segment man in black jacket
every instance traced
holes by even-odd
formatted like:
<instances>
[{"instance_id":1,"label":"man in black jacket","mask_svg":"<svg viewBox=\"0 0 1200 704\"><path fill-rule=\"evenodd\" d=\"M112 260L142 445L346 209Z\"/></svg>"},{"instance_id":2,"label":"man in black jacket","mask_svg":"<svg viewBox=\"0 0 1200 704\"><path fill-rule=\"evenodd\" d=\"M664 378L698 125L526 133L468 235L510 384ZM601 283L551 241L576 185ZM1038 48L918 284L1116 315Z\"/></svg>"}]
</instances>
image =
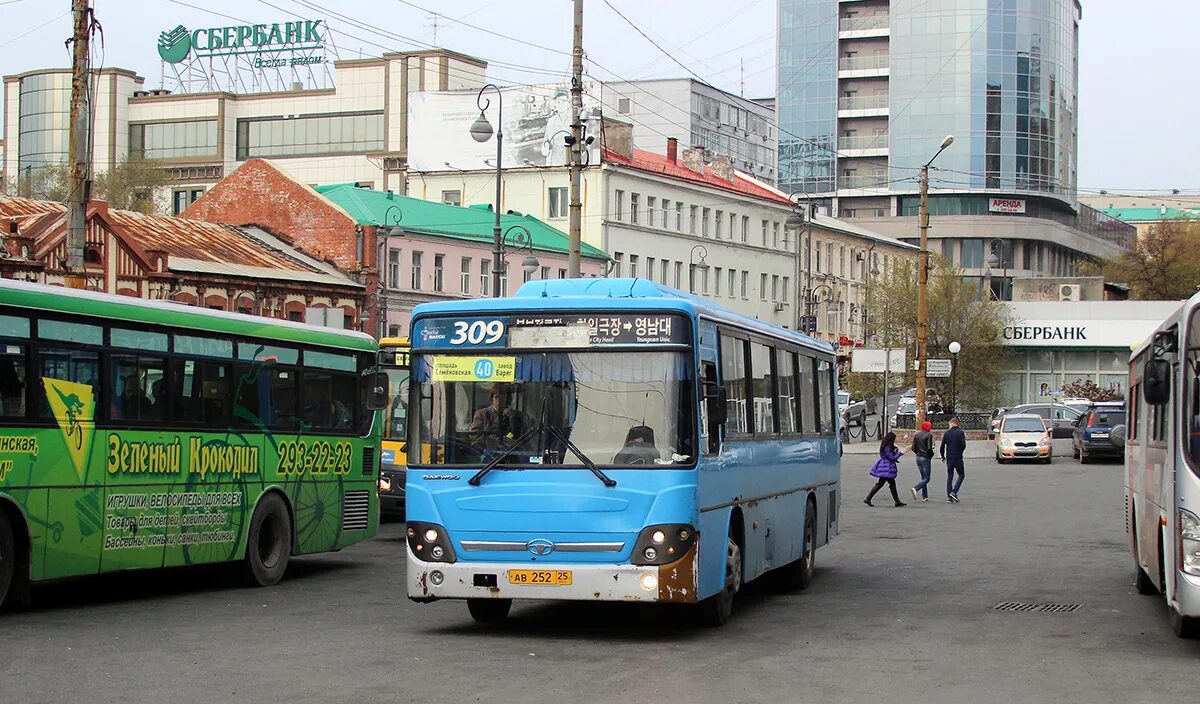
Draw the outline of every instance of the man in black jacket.
<instances>
[{"instance_id":1,"label":"man in black jacket","mask_svg":"<svg viewBox=\"0 0 1200 704\"><path fill-rule=\"evenodd\" d=\"M933 456L933 435L931 431L932 424L928 421L922 421L920 430L913 435L912 450L921 478L919 482L911 489L914 500L928 501L928 491L927 486L931 478L931 464Z\"/></svg>"},{"instance_id":2,"label":"man in black jacket","mask_svg":"<svg viewBox=\"0 0 1200 704\"><path fill-rule=\"evenodd\" d=\"M967 445L965 434L959 427L957 418L951 418L949 422L950 428L943 434L939 452L941 459L946 463L947 473L947 488L948 502L959 503L958 493L963 481L965 473L963 456ZM957 471L957 482L954 478Z\"/></svg>"}]
</instances>

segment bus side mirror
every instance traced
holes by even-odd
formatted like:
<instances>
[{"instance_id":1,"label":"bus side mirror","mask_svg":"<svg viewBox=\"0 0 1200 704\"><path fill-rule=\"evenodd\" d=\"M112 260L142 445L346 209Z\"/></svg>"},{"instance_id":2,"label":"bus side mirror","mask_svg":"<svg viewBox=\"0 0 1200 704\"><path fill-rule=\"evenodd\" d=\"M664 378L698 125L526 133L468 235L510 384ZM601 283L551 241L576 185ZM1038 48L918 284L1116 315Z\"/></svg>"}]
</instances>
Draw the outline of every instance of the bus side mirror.
<instances>
[{"instance_id":1,"label":"bus side mirror","mask_svg":"<svg viewBox=\"0 0 1200 704\"><path fill-rule=\"evenodd\" d=\"M1170 394L1171 367L1170 362L1164 359L1150 359L1145 362L1143 374L1143 395L1147 403L1151 405L1163 405L1169 402Z\"/></svg>"},{"instance_id":2,"label":"bus side mirror","mask_svg":"<svg viewBox=\"0 0 1200 704\"><path fill-rule=\"evenodd\" d=\"M724 424L727 419L727 393L724 387L712 382L705 382L704 387L704 394L708 409L708 416L710 421L718 425Z\"/></svg>"},{"instance_id":3,"label":"bus side mirror","mask_svg":"<svg viewBox=\"0 0 1200 704\"><path fill-rule=\"evenodd\" d=\"M368 410L375 411L387 408L389 399L388 397L389 383L387 374L383 372L379 372L368 375L365 379L365 405Z\"/></svg>"}]
</instances>

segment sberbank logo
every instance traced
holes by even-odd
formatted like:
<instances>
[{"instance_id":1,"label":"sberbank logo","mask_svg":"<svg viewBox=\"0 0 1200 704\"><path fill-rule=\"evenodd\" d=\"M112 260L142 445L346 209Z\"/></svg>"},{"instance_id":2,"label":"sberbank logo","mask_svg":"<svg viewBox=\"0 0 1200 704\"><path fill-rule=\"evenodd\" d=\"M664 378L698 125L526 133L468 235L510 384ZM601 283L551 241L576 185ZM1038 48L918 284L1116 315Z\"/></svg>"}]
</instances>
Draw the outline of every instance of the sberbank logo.
<instances>
[{"instance_id":1,"label":"sberbank logo","mask_svg":"<svg viewBox=\"0 0 1200 704\"><path fill-rule=\"evenodd\" d=\"M219 56L319 50L323 48L323 20L297 20L279 23L227 26L190 30L181 24L170 30L160 32L157 44L158 54L166 63L181 63L192 53L197 58ZM282 61L284 63L319 63L318 57L300 57L305 60Z\"/></svg>"},{"instance_id":2,"label":"sberbank logo","mask_svg":"<svg viewBox=\"0 0 1200 704\"><path fill-rule=\"evenodd\" d=\"M190 32L182 24L169 31L164 31L159 34L157 47L160 58L169 63L180 63L186 58L192 47Z\"/></svg>"}]
</instances>

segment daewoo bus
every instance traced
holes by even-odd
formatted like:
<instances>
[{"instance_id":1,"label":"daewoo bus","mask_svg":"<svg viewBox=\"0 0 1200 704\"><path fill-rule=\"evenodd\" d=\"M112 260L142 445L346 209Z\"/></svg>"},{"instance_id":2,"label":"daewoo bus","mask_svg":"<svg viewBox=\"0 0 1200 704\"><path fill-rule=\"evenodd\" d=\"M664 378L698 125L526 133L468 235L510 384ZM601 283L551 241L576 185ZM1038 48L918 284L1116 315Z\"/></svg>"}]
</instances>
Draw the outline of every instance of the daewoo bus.
<instances>
[{"instance_id":1,"label":"daewoo bus","mask_svg":"<svg viewBox=\"0 0 1200 704\"><path fill-rule=\"evenodd\" d=\"M160 302L0 280L0 596L28 597L30 583L102 572L242 560L252 584L269 585L281 579L291 555L337 550L376 534L378 415L385 389L375 373L377 348L373 339L362 334Z\"/></svg>"},{"instance_id":2,"label":"daewoo bus","mask_svg":"<svg viewBox=\"0 0 1200 704\"><path fill-rule=\"evenodd\" d=\"M790 587L804 588L813 577L814 552L838 532L840 460L834 355L828 344L733 313L704 300L639 278L530 281L511 298L425 304L413 310L407 525L408 593L413 600L464 599L476 621L505 619L514 599L618 600L697 604L708 623L725 624L742 584L775 569Z\"/></svg>"}]
</instances>

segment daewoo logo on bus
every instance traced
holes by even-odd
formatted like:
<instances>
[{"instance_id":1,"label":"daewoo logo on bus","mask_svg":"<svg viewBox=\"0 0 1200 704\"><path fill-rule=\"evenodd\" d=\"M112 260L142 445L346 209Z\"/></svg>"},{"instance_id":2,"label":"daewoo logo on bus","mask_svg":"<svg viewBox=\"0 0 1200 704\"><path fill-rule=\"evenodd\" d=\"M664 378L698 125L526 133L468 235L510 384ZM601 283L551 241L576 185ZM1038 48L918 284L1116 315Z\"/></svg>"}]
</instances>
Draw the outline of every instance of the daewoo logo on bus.
<instances>
[{"instance_id":1,"label":"daewoo logo on bus","mask_svg":"<svg viewBox=\"0 0 1200 704\"><path fill-rule=\"evenodd\" d=\"M534 555L539 556L547 555L553 552L555 548L555 544L549 540L543 539L535 539L529 541L526 545L527 550Z\"/></svg>"}]
</instances>

